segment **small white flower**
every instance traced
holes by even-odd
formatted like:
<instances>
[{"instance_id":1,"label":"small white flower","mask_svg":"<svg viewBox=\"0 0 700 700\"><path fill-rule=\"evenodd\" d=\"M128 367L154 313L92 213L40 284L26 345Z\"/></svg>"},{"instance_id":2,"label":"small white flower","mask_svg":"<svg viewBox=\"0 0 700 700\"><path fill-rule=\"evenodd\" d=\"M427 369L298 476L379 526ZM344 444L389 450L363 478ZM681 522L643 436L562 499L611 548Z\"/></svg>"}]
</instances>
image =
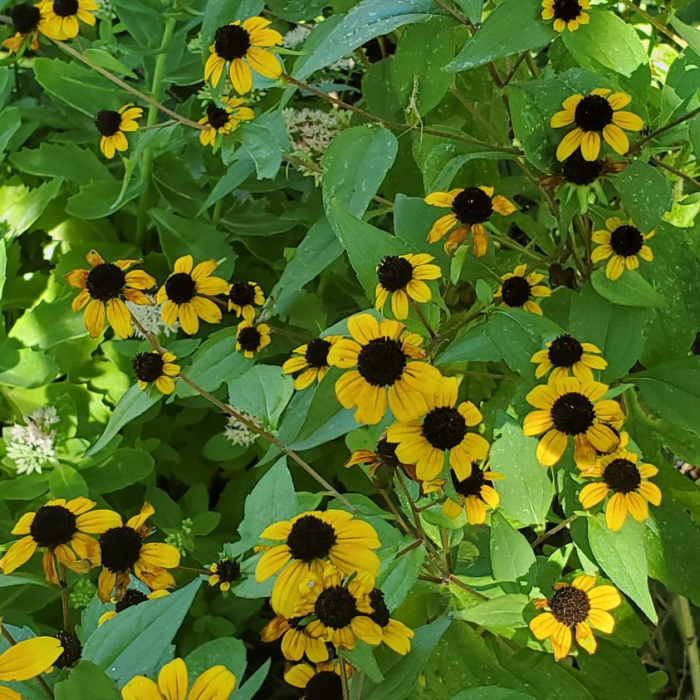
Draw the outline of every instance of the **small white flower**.
<instances>
[{"instance_id":1,"label":"small white flower","mask_svg":"<svg viewBox=\"0 0 700 700\"><path fill-rule=\"evenodd\" d=\"M163 304L156 304L154 295L146 295L152 303L152 305L138 305L128 301L125 302L128 308L147 332L151 333L157 336L162 332L165 337L169 337L172 333L176 333L179 326L179 322L175 322L174 326L170 327L162 319L161 312ZM144 335L136 325L132 323L134 330L134 335L139 338L145 339Z\"/></svg>"},{"instance_id":2,"label":"small white flower","mask_svg":"<svg viewBox=\"0 0 700 700\"><path fill-rule=\"evenodd\" d=\"M224 431L225 436L233 445L249 446L260 436L232 415L227 418L227 425ZM246 419L259 427L263 427L261 421L256 417L243 411L233 405L232 408Z\"/></svg>"},{"instance_id":3,"label":"small white flower","mask_svg":"<svg viewBox=\"0 0 700 700\"><path fill-rule=\"evenodd\" d=\"M8 430L9 438L6 442L6 456L15 463L17 474L23 474L42 473L43 468L49 465L59 464L55 452L55 445L56 431L50 428L60 421L55 407L48 407L35 410L31 415L22 417L26 425L14 424Z\"/></svg>"},{"instance_id":4,"label":"small white flower","mask_svg":"<svg viewBox=\"0 0 700 700\"><path fill-rule=\"evenodd\" d=\"M315 163L320 162L332 139L342 131L349 126L351 115L349 111L338 109L327 111L304 108L300 110L289 108L282 111L289 136L293 143L295 153L305 160L309 160Z\"/></svg>"},{"instance_id":5,"label":"small white flower","mask_svg":"<svg viewBox=\"0 0 700 700\"><path fill-rule=\"evenodd\" d=\"M312 29L304 25L297 25L296 27L285 34L283 38L283 47L290 49L294 49L306 40L306 39L311 33Z\"/></svg>"}]
</instances>

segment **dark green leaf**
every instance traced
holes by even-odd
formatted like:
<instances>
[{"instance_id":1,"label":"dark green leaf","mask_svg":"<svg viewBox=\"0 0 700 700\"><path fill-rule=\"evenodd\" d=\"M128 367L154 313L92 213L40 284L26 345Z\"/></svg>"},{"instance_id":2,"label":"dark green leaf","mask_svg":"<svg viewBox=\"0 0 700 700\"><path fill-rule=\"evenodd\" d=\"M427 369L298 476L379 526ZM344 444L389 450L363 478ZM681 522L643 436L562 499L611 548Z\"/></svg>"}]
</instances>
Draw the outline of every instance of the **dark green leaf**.
<instances>
[{"instance_id":1,"label":"dark green leaf","mask_svg":"<svg viewBox=\"0 0 700 700\"><path fill-rule=\"evenodd\" d=\"M499 581L515 581L526 576L531 567L535 564L535 556L526 538L508 522L498 509L492 514L490 549L491 562L494 578Z\"/></svg>"}]
</instances>

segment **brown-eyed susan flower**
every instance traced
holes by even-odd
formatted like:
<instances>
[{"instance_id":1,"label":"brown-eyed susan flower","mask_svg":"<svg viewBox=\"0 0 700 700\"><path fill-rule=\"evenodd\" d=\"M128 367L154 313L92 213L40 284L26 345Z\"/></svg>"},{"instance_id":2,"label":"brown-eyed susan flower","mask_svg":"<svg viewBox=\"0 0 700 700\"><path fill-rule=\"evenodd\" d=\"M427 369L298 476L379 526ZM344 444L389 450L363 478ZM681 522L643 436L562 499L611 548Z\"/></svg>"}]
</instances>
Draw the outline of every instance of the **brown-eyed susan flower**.
<instances>
[{"instance_id":1,"label":"brown-eyed susan flower","mask_svg":"<svg viewBox=\"0 0 700 700\"><path fill-rule=\"evenodd\" d=\"M209 586L219 586L220 590L225 592L230 590L232 584L239 580L241 575L241 568L238 562L229 558L223 558L213 563L209 567L210 575L208 580Z\"/></svg>"},{"instance_id":2,"label":"brown-eyed susan flower","mask_svg":"<svg viewBox=\"0 0 700 700\"><path fill-rule=\"evenodd\" d=\"M325 560L329 560L340 571L349 575L358 572L367 572L374 577L380 564L375 551L381 544L373 527L364 521L354 519L351 514L336 509L324 512L314 511L304 513L288 521L281 521L265 529L261 534L261 540L285 541L268 549L257 564L255 575L256 581L262 582L279 573L272 592L271 604L275 612L289 619L296 616L295 608L301 594L299 588L311 572L321 576Z\"/></svg>"},{"instance_id":3,"label":"brown-eyed susan flower","mask_svg":"<svg viewBox=\"0 0 700 700\"><path fill-rule=\"evenodd\" d=\"M238 21L220 27L215 31L214 44L209 47L210 55L205 66L205 81L211 82L214 87L218 85L227 63L229 67L229 78L235 90L242 95L248 93L252 88L252 70L269 79L276 79L281 75L282 66L268 48L282 43L282 36L278 31L269 28L271 22L261 17L255 17L245 20L242 24Z\"/></svg>"},{"instance_id":4,"label":"brown-eyed susan flower","mask_svg":"<svg viewBox=\"0 0 700 700\"><path fill-rule=\"evenodd\" d=\"M302 390L308 387L315 381L319 382L323 379L330 368L328 360L329 352L334 343L341 339L337 336L327 336L323 338L314 338L308 343L297 347L293 352L293 356L284 362L282 369L284 374L291 374L297 372L301 372L294 382L295 389Z\"/></svg>"},{"instance_id":5,"label":"brown-eyed susan flower","mask_svg":"<svg viewBox=\"0 0 700 700\"><path fill-rule=\"evenodd\" d=\"M583 477L597 479L583 487L579 495L579 500L584 508L589 509L598 504L611 494L605 507L606 523L609 529L616 531L624 525L628 512L636 521L643 522L648 518L648 503L658 506L661 502L662 495L658 486L648 480L659 472L654 465L646 463L638 464L638 455L625 449L620 449L613 453L599 458L593 468L582 473Z\"/></svg>"},{"instance_id":6,"label":"brown-eyed susan flower","mask_svg":"<svg viewBox=\"0 0 700 700\"><path fill-rule=\"evenodd\" d=\"M163 321L172 327L178 319L183 331L189 335L197 333L199 329L199 319L215 324L220 323L222 318L221 310L209 297L225 293L229 286L225 279L212 276L218 264L213 260L204 261L195 266L191 254L176 259L173 271L157 294L156 299L159 304L163 304L161 313Z\"/></svg>"},{"instance_id":7,"label":"brown-eyed susan flower","mask_svg":"<svg viewBox=\"0 0 700 700\"><path fill-rule=\"evenodd\" d=\"M31 638L14 644L0 654L0 682L20 682L34 678L45 672L49 671L64 651L59 638L47 636L40 636ZM21 700L21 695L3 686L0 690L0 697L4 700Z\"/></svg>"},{"instance_id":8,"label":"brown-eyed susan flower","mask_svg":"<svg viewBox=\"0 0 700 700\"><path fill-rule=\"evenodd\" d=\"M382 642L398 654L405 655L409 653L411 646L411 640L415 635L414 631L401 622L392 618L385 601L384 594L380 589L375 588L369 592L369 601L373 612L368 616L382 629Z\"/></svg>"},{"instance_id":9,"label":"brown-eyed susan flower","mask_svg":"<svg viewBox=\"0 0 700 700\"><path fill-rule=\"evenodd\" d=\"M428 363L419 361L426 355L420 348L423 338L417 334L407 332L404 325L397 321L387 320L379 321L370 314L360 314L348 319L348 328L351 338L341 339L334 344L328 355L329 365L348 370L336 382L335 389L337 398L346 409L356 407L355 418L358 423L377 424L386 413L387 402L397 420L414 420L429 411L428 398L439 391L441 375L439 371Z\"/></svg>"},{"instance_id":10,"label":"brown-eyed susan flower","mask_svg":"<svg viewBox=\"0 0 700 700\"><path fill-rule=\"evenodd\" d=\"M370 645L378 645L383 639L382 629L371 617L374 611L372 607L369 595L374 586L374 578L364 571L344 584L342 572L327 562L320 572L310 571L302 581L304 592L295 609L295 617L305 617L313 615L315 619L308 624L307 628L310 635L333 644L338 649L352 650L356 647L356 638Z\"/></svg>"},{"instance_id":11,"label":"brown-eyed susan flower","mask_svg":"<svg viewBox=\"0 0 700 700\"><path fill-rule=\"evenodd\" d=\"M237 326L236 343L236 350L243 353L246 358L252 359L256 353L260 352L271 343L271 330L270 326L264 323L260 323L256 324L248 321L243 321Z\"/></svg>"},{"instance_id":12,"label":"brown-eyed susan flower","mask_svg":"<svg viewBox=\"0 0 700 700\"><path fill-rule=\"evenodd\" d=\"M98 619L98 626L113 618L121 612L129 608L134 607L149 600L154 600L169 595L169 591L162 589L153 591L148 595L137 589L132 588L128 588L120 600L112 599L110 602L115 605L114 609L106 612Z\"/></svg>"},{"instance_id":13,"label":"brown-eyed susan flower","mask_svg":"<svg viewBox=\"0 0 700 700\"><path fill-rule=\"evenodd\" d=\"M294 687L304 690L303 700L344 700L340 665L332 662L316 663L315 668L305 663L297 664L287 669L284 674L285 681ZM350 676L351 667L346 663L346 673Z\"/></svg>"},{"instance_id":14,"label":"brown-eyed susan flower","mask_svg":"<svg viewBox=\"0 0 700 700\"><path fill-rule=\"evenodd\" d=\"M177 658L162 667L158 675L157 683L144 676L137 676L133 678L121 689L121 700L225 700L230 696L236 685L236 676L224 666L218 665L210 667L197 677L188 692L189 682L189 674L185 663L181 658Z\"/></svg>"},{"instance_id":15,"label":"brown-eyed susan flower","mask_svg":"<svg viewBox=\"0 0 700 700\"><path fill-rule=\"evenodd\" d=\"M538 443L537 458L542 466L551 466L557 463L566 449L570 436L574 442L574 458L577 465L582 471L595 467L596 450L608 452L616 448L620 440L619 435L610 426L620 427L623 420L623 412L615 400L601 400L609 387L599 382L582 382L574 377L566 377L555 383L537 386L527 394L526 400L537 409L526 416L523 429L525 435L530 436L545 434Z\"/></svg>"},{"instance_id":16,"label":"brown-eyed susan flower","mask_svg":"<svg viewBox=\"0 0 700 700\"><path fill-rule=\"evenodd\" d=\"M382 312L388 299L391 298L391 309L396 319L403 320L408 317L410 300L419 303L427 303L431 298L431 291L424 280L435 280L441 277L441 271L438 265L430 264L434 257L426 254L408 254L400 256L385 256L377 268L378 283L375 292L375 308Z\"/></svg>"},{"instance_id":17,"label":"brown-eyed susan flower","mask_svg":"<svg viewBox=\"0 0 700 700\"><path fill-rule=\"evenodd\" d=\"M503 479L504 475L498 472L492 471L486 464L483 469L476 460L472 465L471 474L465 479L460 480L452 470L451 472L452 482L461 502L459 505L449 498L443 503L443 513L448 517L457 518L463 508L470 525L482 525L486 519L486 506L495 511L500 502L499 495L489 482Z\"/></svg>"},{"instance_id":18,"label":"brown-eyed susan flower","mask_svg":"<svg viewBox=\"0 0 700 700\"><path fill-rule=\"evenodd\" d=\"M590 18L586 11L591 9L589 0L543 0L541 4L542 8L542 19L546 21L553 20L553 27L555 31L562 32L566 29L573 32L579 29L580 25L589 24Z\"/></svg>"},{"instance_id":19,"label":"brown-eyed susan flower","mask_svg":"<svg viewBox=\"0 0 700 700\"><path fill-rule=\"evenodd\" d=\"M369 467L369 474L370 478L374 477L377 470L383 466L388 468L391 472L400 468L405 469L413 465L405 465L399 458L396 453L397 443L388 441L385 433L378 439L375 451L364 449L355 450L350 457L345 463L345 467L350 467L358 464L362 464Z\"/></svg>"},{"instance_id":20,"label":"brown-eyed susan flower","mask_svg":"<svg viewBox=\"0 0 700 700\"><path fill-rule=\"evenodd\" d=\"M428 195L424 200L429 205L451 209L451 213L440 218L433 224L427 240L431 243L436 242L452 231L444 245L445 252L450 256L471 232L473 237L473 248L475 257L481 257L486 254L488 241L484 225L494 212L506 216L516 211L516 207L507 199L501 195L494 196L494 187L479 186L462 189L454 189L448 192L436 192Z\"/></svg>"},{"instance_id":21,"label":"brown-eyed susan flower","mask_svg":"<svg viewBox=\"0 0 700 700\"><path fill-rule=\"evenodd\" d=\"M143 543L153 530L147 523L148 518L156 512L153 506L145 502L139 514L129 519L126 524L110 528L103 532L100 542L101 557L103 568L100 574L98 584L98 597L104 602L110 601L113 591L116 587L115 599L121 601L129 585L131 571L152 590L172 588L175 584L174 578L168 570L180 565L180 553L176 547L165 543Z\"/></svg>"},{"instance_id":22,"label":"brown-eyed susan flower","mask_svg":"<svg viewBox=\"0 0 700 700\"><path fill-rule=\"evenodd\" d=\"M130 311L120 296L137 305L151 305L150 301L142 291L156 286L156 281L152 276L141 270L129 270L130 267L141 262L140 260L118 260L113 263L105 261L96 250L91 250L86 257L92 269L75 269L64 276L70 286L82 290L72 302L72 309L77 312L85 306L84 323L91 337L97 338L104 329L105 318L118 336L122 338L130 337L133 333Z\"/></svg>"},{"instance_id":23,"label":"brown-eyed susan flower","mask_svg":"<svg viewBox=\"0 0 700 700\"><path fill-rule=\"evenodd\" d=\"M570 585L566 583L556 583L553 587L555 592L550 599L539 599L535 601L535 608L545 610L530 621L529 626L535 637L539 640L550 639L556 662L566 657L570 650L574 633L579 645L590 654L596 652L597 644L592 627L606 634L612 634L614 627L614 620L609 611L621 605L622 601L618 590L610 585L595 586L596 576L580 575Z\"/></svg>"},{"instance_id":24,"label":"brown-eyed susan flower","mask_svg":"<svg viewBox=\"0 0 700 700\"><path fill-rule=\"evenodd\" d=\"M74 38L79 34L79 20L93 27L96 23L96 19L93 13L99 9L97 3L92 0L45 0L39 4L42 16L46 23L46 28L43 32L46 36L54 40L63 41Z\"/></svg>"},{"instance_id":25,"label":"brown-eyed susan flower","mask_svg":"<svg viewBox=\"0 0 700 700\"><path fill-rule=\"evenodd\" d=\"M199 120L199 124L204 125L199 135L200 143L204 146L215 146L218 136L226 136L235 131L241 122L254 119L254 111L245 105L245 101L239 98L221 97L220 100L224 106L220 106L213 102L206 107L206 115Z\"/></svg>"},{"instance_id":26,"label":"brown-eyed susan flower","mask_svg":"<svg viewBox=\"0 0 700 700\"><path fill-rule=\"evenodd\" d=\"M111 159L115 156L116 151L125 152L128 148L128 142L125 133L137 131L139 127L137 120L143 116L143 110L128 103L117 111L111 110L102 110L94 117L94 124L101 136L100 145L100 150L106 158Z\"/></svg>"},{"instance_id":27,"label":"brown-eyed susan flower","mask_svg":"<svg viewBox=\"0 0 700 700\"><path fill-rule=\"evenodd\" d=\"M82 653L83 649L81 641L75 633L62 630L54 635L61 645L64 650L59 657L54 663L54 668L65 669L70 669L76 666L82 657Z\"/></svg>"},{"instance_id":28,"label":"brown-eyed susan flower","mask_svg":"<svg viewBox=\"0 0 700 700\"><path fill-rule=\"evenodd\" d=\"M593 243L598 244L591 254L591 261L596 263L607 259L606 272L606 277L613 281L619 279L625 270L636 270L639 266L639 258L647 262L652 262L654 258L652 249L644 242L656 235L654 230L644 234L635 226L631 219L626 224L618 217L611 217L606 220L606 230L595 231L592 236Z\"/></svg>"},{"instance_id":29,"label":"brown-eyed susan flower","mask_svg":"<svg viewBox=\"0 0 700 700\"><path fill-rule=\"evenodd\" d=\"M262 307L265 302L265 297L263 291L257 283L250 281L246 282L236 282L231 284L227 292L228 300L228 310L235 312L238 319L242 316L245 321L253 322L256 314L256 307Z\"/></svg>"},{"instance_id":30,"label":"brown-eyed susan flower","mask_svg":"<svg viewBox=\"0 0 700 700\"><path fill-rule=\"evenodd\" d=\"M552 118L550 124L554 129L575 124L575 128L566 135L559 144L556 155L559 161L564 161L580 147L583 158L588 161L594 161L598 158L601 147L601 136L621 156L629 151L629 141L624 131L641 131L644 126L642 119L636 114L621 109L631 103L631 97L624 93L611 93L611 89L594 89L587 97L577 93L563 101L563 110L556 113Z\"/></svg>"},{"instance_id":31,"label":"brown-eyed susan flower","mask_svg":"<svg viewBox=\"0 0 700 700\"><path fill-rule=\"evenodd\" d=\"M154 384L159 391L164 394L171 394L175 388L173 377L177 377L180 372L180 366L174 363L177 358L173 353L167 351L162 354L157 351L138 353L132 360L132 366L141 390L145 390L149 384Z\"/></svg>"},{"instance_id":32,"label":"brown-eyed susan flower","mask_svg":"<svg viewBox=\"0 0 700 700\"><path fill-rule=\"evenodd\" d=\"M534 375L539 379L545 376L552 369L550 381L555 382L569 375L569 371L582 382L590 382L594 380L592 369L601 370L605 369L608 363L600 355L601 351L598 347L590 343L582 343L568 334L564 334L545 344L547 349L536 352L532 357L530 362L538 364Z\"/></svg>"},{"instance_id":33,"label":"brown-eyed susan flower","mask_svg":"<svg viewBox=\"0 0 700 700\"><path fill-rule=\"evenodd\" d=\"M261 640L266 643L274 642L281 638L281 651L285 659L292 661L300 661L306 656L311 662L316 663L327 661L329 657L328 647L323 639L311 636L306 629L306 623L302 617L288 619L278 614L263 629L261 633Z\"/></svg>"},{"instance_id":34,"label":"brown-eyed susan flower","mask_svg":"<svg viewBox=\"0 0 700 700\"><path fill-rule=\"evenodd\" d=\"M501 277L502 283L493 296L502 300L501 306L512 308L521 308L529 312L542 316L542 310L538 302L533 299L551 297L551 289L539 283L545 278L542 274L535 272L526 275L527 265L523 264L516 267L512 273L506 273Z\"/></svg>"},{"instance_id":35,"label":"brown-eyed susan flower","mask_svg":"<svg viewBox=\"0 0 700 700\"><path fill-rule=\"evenodd\" d=\"M461 480L470 476L473 461L486 459L490 445L482 436L468 430L479 425L483 416L471 401L458 402L459 383L456 377L444 377L441 381L439 392L428 399L429 409L421 419L396 422L388 428L387 439L398 444L396 454L403 463L415 463L417 478L422 481L430 481L439 476L442 471L447 454L450 466Z\"/></svg>"},{"instance_id":36,"label":"brown-eyed susan flower","mask_svg":"<svg viewBox=\"0 0 700 700\"><path fill-rule=\"evenodd\" d=\"M100 550L98 542L92 535L101 534L122 523L121 517L115 512L105 509L94 510L96 503L82 496L71 500L54 499L34 512L24 513L12 530L13 535L22 535L21 539L12 544L0 561L0 570L5 574L9 574L24 565L38 549L44 550L42 565L48 581L58 584L55 560L72 570L83 573L100 564Z\"/></svg>"},{"instance_id":37,"label":"brown-eyed susan flower","mask_svg":"<svg viewBox=\"0 0 700 700\"><path fill-rule=\"evenodd\" d=\"M1 45L11 53L19 53L26 43L33 51L39 49L38 37L38 33L43 32L46 27L46 21L42 16L40 9L40 5L33 5L25 3L20 3L12 8L9 12L14 32L13 36L3 41Z\"/></svg>"}]
</instances>

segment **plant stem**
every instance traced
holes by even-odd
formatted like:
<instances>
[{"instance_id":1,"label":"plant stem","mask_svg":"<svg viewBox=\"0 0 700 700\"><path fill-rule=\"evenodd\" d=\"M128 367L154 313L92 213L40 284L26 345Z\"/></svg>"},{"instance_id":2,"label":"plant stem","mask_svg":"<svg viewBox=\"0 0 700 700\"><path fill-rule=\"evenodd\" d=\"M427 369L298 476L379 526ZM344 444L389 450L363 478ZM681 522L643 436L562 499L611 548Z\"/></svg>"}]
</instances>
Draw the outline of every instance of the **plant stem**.
<instances>
[{"instance_id":1,"label":"plant stem","mask_svg":"<svg viewBox=\"0 0 700 700\"><path fill-rule=\"evenodd\" d=\"M182 571L190 573L195 573L199 575L209 576L213 575L211 571L201 568L196 568L184 566L175 567L175 570Z\"/></svg>"},{"instance_id":2,"label":"plant stem","mask_svg":"<svg viewBox=\"0 0 700 700\"><path fill-rule=\"evenodd\" d=\"M683 49L687 47L687 43L671 31L665 26L652 16L642 9L636 4L630 0L621 0L636 13L659 31L676 43L679 46Z\"/></svg>"},{"instance_id":3,"label":"plant stem","mask_svg":"<svg viewBox=\"0 0 700 700\"><path fill-rule=\"evenodd\" d=\"M155 63L151 89L151 97L157 104L150 104L147 118L146 127L153 127L157 122L159 109L157 105L163 91L163 81L168 47L172 40L177 20L173 15L166 18L162 40L158 52ZM144 188L140 198L136 224L135 245L140 250L143 246L147 229L148 211L151 205L153 186L151 181L153 165L153 151L151 146L147 145L143 152L141 178Z\"/></svg>"},{"instance_id":4,"label":"plant stem","mask_svg":"<svg viewBox=\"0 0 700 700\"><path fill-rule=\"evenodd\" d=\"M644 144L650 141L660 135L674 128L682 123L691 119L700 114L700 107L695 109L683 116L676 119L662 127L658 128L650 133L642 139L631 149L630 154L638 152Z\"/></svg>"},{"instance_id":5,"label":"plant stem","mask_svg":"<svg viewBox=\"0 0 700 700\"><path fill-rule=\"evenodd\" d=\"M54 695L52 689L48 685L42 675L35 676L35 678L41 686L43 691L47 694L49 698L53 699ZM0 628L2 632L2 636L7 640L10 645L15 646L17 642L6 628L0 621Z\"/></svg>"},{"instance_id":6,"label":"plant stem","mask_svg":"<svg viewBox=\"0 0 700 700\"><path fill-rule=\"evenodd\" d=\"M417 315L428 332L433 341L437 336L435 330L431 326L417 303L411 298L411 304L415 310Z\"/></svg>"},{"instance_id":7,"label":"plant stem","mask_svg":"<svg viewBox=\"0 0 700 700\"><path fill-rule=\"evenodd\" d=\"M690 605L688 599L680 595L677 596L681 630L686 648L687 655L690 668L690 673L693 690L693 697L700 698L700 655L694 622Z\"/></svg>"},{"instance_id":8,"label":"plant stem","mask_svg":"<svg viewBox=\"0 0 700 700\"><path fill-rule=\"evenodd\" d=\"M541 544L555 534L563 529L576 520L580 516L578 514L574 514L566 519L556 526L542 535L533 542L532 547L533 549L537 546Z\"/></svg>"},{"instance_id":9,"label":"plant stem","mask_svg":"<svg viewBox=\"0 0 700 700\"><path fill-rule=\"evenodd\" d=\"M339 654L339 658L341 674L340 674L342 685L342 690L343 700L349 700L348 678L346 666L344 657L342 653Z\"/></svg>"},{"instance_id":10,"label":"plant stem","mask_svg":"<svg viewBox=\"0 0 700 700\"><path fill-rule=\"evenodd\" d=\"M665 163L659 159L652 157L650 160L656 165L664 169L696 187L696 188L700 189L700 180L692 177L684 173L676 168Z\"/></svg>"},{"instance_id":11,"label":"plant stem","mask_svg":"<svg viewBox=\"0 0 700 700\"><path fill-rule=\"evenodd\" d=\"M70 611L68 593L65 570L64 566L59 560L58 565L58 575L61 592L61 598L63 618L63 627L64 631L70 631Z\"/></svg>"}]
</instances>

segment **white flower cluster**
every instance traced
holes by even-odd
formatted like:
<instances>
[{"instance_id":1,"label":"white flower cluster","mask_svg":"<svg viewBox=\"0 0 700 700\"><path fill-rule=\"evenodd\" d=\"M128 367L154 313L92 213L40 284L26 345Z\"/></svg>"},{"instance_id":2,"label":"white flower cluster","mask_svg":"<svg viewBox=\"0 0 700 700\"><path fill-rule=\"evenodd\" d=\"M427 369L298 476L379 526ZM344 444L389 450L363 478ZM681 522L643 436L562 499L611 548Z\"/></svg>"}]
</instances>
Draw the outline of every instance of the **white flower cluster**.
<instances>
[{"instance_id":1,"label":"white flower cluster","mask_svg":"<svg viewBox=\"0 0 700 700\"><path fill-rule=\"evenodd\" d=\"M147 332L151 333L157 336L162 332L167 337L176 332L179 327L179 322L176 321L173 327L168 326L162 319L161 314L163 304L156 304L154 295L146 295L153 304L152 306L134 304L128 301L125 302L128 308ZM145 336L132 321L135 336L145 340Z\"/></svg>"},{"instance_id":2,"label":"white flower cluster","mask_svg":"<svg viewBox=\"0 0 700 700\"><path fill-rule=\"evenodd\" d=\"M35 410L30 416L24 416L25 425L15 424L9 428L9 439L6 445L7 456L15 463L18 474L42 473L42 469L48 465L53 465L58 463L55 452L55 443L56 431L51 427L60 421L54 406Z\"/></svg>"},{"instance_id":3,"label":"white flower cluster","mask_svg":"<svg viewBox=\"0 0 700 700\"><path fill-rule=\"evenodd\" d=\"M296 153L315 163L320 161L331 141L336 135L349 126L351 115L350 111L337 109L327 111L306 108L300 109L286 108L283 112L288 134L293 143Z\"/></svg>"},{"instance_id":4,"label":"white flower cluster","mask_svg":"<svg viewBox=\"0 0 700 700\"><path fill-rule=\"evenodd\" d=\"M230 415L227 419L227 425L224 432L226 438L235 445L249 446L260 436L236 418ZM247 420L259 427L263 427L261 421L256 417L243 411L235 406L230 407L241 415Z\"/></svg>"}]
</instances>

